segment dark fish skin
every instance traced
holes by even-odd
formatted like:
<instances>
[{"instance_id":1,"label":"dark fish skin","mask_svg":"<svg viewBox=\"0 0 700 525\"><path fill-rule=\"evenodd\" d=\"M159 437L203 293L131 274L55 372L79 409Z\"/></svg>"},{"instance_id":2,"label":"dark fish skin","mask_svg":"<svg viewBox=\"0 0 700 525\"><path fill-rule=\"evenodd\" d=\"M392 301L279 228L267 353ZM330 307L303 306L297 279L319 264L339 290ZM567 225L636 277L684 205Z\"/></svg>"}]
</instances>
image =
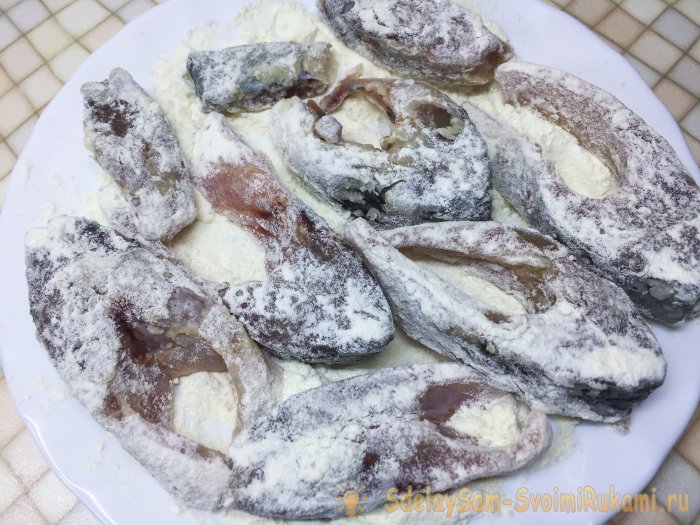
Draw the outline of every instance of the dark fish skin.
<instances>
[{"instance_id":1,"label":"dark fish skin","mask_svg":"<svg viewBox=\"0 0 700 525\"><path fill-rule=\"evenodd\" d=\"M485 84L492 80L496 68L512 56L512 51L509 45L501 40L484 26L480 16L451 1L429 0L317 0L318 8L337 36L349 47L361 53L371 60L409 78L438 84L467 86Z\"/></svg>"},{"instance_id":2,"label":"dark fish skin","mask_svg":"<svg viewBox=\"0 0 700 525\"><path fill-rule=\"evenodd\" d=\"M169 122L157 104L125 70L116 67L105 81L85 83L81 89L84 105L84 128L86 145L93 153L97 162L112 178L121 189L124 201L114 208L105 211L114 225L131 236L138 234L149 241L168 241L196 218L196 208L189 182L188 170Z\"/></svg>"},{"instance_id":3,"label":"dark fish skin","mask_svg":"<svg viewBox=\"0 0 700 525\"><path fill-rule=\"evenodd\" d=\"M338 83L318 104L294 99L281 102L273 110L270 133L287 166L305 183L318 194L333 204L371 222L381 229L430 222L457 220L484 220L490 217L491 202L489 161L485 144L464 110L441 91L425 83L390 79L364 79L351 77ZM353 95L363 97L384 111L391 123L391 133L382 140L381 148L342 139L342 125L332 115L346 98Z\"/></svg>"},{"instance_id":4,"label":"dark fish skin","mask_svg":"<svg viewBox=\"0 0 700 525\"><path fill-rule=\"evenodd\" d=\"M295 96L307 98L322 94L328 88L331 57L330 44L323 42L302 43L292 42L266 42L215 50L192 51L187 58L187 68L205 112L213 111L233 113L244 111L259 111L270 107L280 99Z\"/></svg>"},{"instance_id":5,"label":"dark fish skin","mask_svg":"<svg viewBox=\"0 0 700 525\"><path fill-rule=\"evenodd\" d=\"M56 217L48 228L30 231L25 242L30 309L38 334L57 370L77 400L168 490L189 506L209 509L218 508L228 496L230 468L223 454L178 435L173 428L173 385L178 378L198 372L228 372L238 398L237 431L268 410L277 400L278 373L212 291L201 289L183 268L156 255L141 244L84 218Z\"/></svg>"},{"instance_id":6,"label":"dark fish skin","mask_svg":"<svg viewBox=\"0 0 700 525\"><path fill-rule=\"evenodd\" d=\"M234 485L232 506L259 516L293 519L325 519L343 515L342 496L350 481L359 493L362 509L369 510L387 502L387 492L394 487L402 493L410 487L414 493L443 491L461 486L470 480L508 473L527 465L548 449L551 441L550 425L544 413L533 411L519 420L520 434L514 444L493 446L479 442L476 436L459 432L446 423L460 407L483 406L507 394L490 386L477 374L466 367L448 363L384 369L306 391L290 398L235 438L230 451Z\"/></svg>"},{"instance_id":7,"label":"dark fish skin","mask_svg":"<svg viewBox=\"0 0 700 525\"><path fill-rule=\"evenodd\" d=\"M513 393L538 410L595 421L614 422L626 418L636 406L664 382L666 363L657 340L623 290L594 269L572 256L564 246L533 230L514 228L495 222L464 222L425 224L377 233L361 218L346 227L346 238L363 256L383 288L398 323L406 334L441 354L475 368L493 385ZM512 294L526 309L524 314L501 311L482 303L407 257L404 253L416 253L464 269Z\"/></svg>"},{"instance_id":8,"label":"dark fish skin","mask_svg":"<svg viewBox=\"0 0 700 525\"><path fill-rule=\"evenodd\" d=\"M222 297L254 340L279 357L315 363L344 363L355 362L381 351L394 337L394 326L389 307L379 286L361 260L323 220L285 189L268 159L262 154L251 149L220 114L211 113L198 132L195 142L193 166L193 183L216 210L257 237L266 250L267 280L231 285Z\"/></svg>"},{"instance_id":9,"label":"dark fish skin","mask_svg":"<svg viewBox=\"0 0 700 525\"><path fill-rule=\"evenodd\" d=\"M506 102L532 111L575 136L581 144L610 168L619 183L615 191L597 200L575 193L544 160L535 145L507 125L475 110L469 111L487 143L492 157L494 186L534 227L558 239L575 252L589 259L624 289L647 317L669 324L676 324L700 316L700 190L667 141L613 95L566 72L532 64L510 63L500 67L495 74Z\"/></svg>"}]
</instances>

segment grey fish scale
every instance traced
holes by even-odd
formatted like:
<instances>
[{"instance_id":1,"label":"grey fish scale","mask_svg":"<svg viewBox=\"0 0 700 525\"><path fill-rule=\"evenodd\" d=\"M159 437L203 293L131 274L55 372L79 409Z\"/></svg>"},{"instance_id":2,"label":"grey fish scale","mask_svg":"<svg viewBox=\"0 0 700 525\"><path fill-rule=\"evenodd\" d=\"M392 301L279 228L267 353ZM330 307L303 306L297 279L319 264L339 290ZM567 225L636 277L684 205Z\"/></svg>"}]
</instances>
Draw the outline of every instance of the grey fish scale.
<instances>
[{"instance_id":1,"label":"grey fish scale","mask_svg":"<svg viewBox=\"0 0 700 525\"><path fill-rule=\"evenodd\" d=\"M213 302L179 266L154 255L140 244L86 219L59 217L46 229L29 231L26 242L27 278L31 313L40 339L44 344L54 365L74 396L102 426L115 435L123 447L143 465L164 487L189 506L210 509L219 507L228 494L230 470L223 455L176 434L172 426L172 380L198 371L223 372L228 371L238 395L238 429L268 410L276 400L276 372L222 304Z\"/></svg>"},{"instance_id":2,"label":"grey fish scale","mask_svg":"<svg viewBox=\"0 0 700 525\"><path fill-rule=\"evenodd\" d=\"M433 83L472 85L485 84L492 79L495 68L513 55L510 47L487 29L479 15L451 1L429 0L318 0L318 7L337 36L349 47L395 72L408 77Z\"/></svg>"},{"instance_id":3,"label":"grey fish scale","mask_svg":"<svg viewBox=\"0 0 700 525\"><path fill-rule=\"evenodd\" d=\"M658 343L623 290L594 270L576 261L563 246L533 231L511 228L495 222L429 224L383 232L380 236L359 218L347 227L346 237L362 254L383 288L397 321L408 335L440 353L477 369L495 386L516 394L532 406L543 411L597 421L618 421L628 416L634 407L664 382L666 365ZM514 292L529 311L521 315L495 311L404 256L397 248L412 251L454 264L461 264L500 287ZM504 250L503 246L513 246L514 253Z\"/></svg>"},{"instance_id":4,"label":"grey fish scale","mask_svg":"<svg viewBox=\"0 0 700 525\"><path fill-rule=\"evenodd\" d=\"M274 109L270 129L271 135L287 166L305 183L326 200L372 222L381 229L436 221L488 219L491 211L490 170L486 146L466 112L448 97L433 87L422 83L381 79L352 79L342 84L323 101L330 100L331 109L323 116L299 99L282 100ZM378 97L394 121L393 130L385 139L382 149L343 140L341 136L342 126L330 113L341 103L332 99L348 96L352 91L370 97Z\"/></svg>"},{"instance_id":5,"label":"grey fish scale","mask_svg":"<svg viewBox=\"0 0 700 525\"><path fill-rule=\"evenodd\" d=\"M371 509L385 502L387 491L394 486L404 492L410 484L415 492L423 492L428 485L433 492L456 488L473 479L508 473L526 465L541 455L551 444L551 430L545 414L533 411L524 419L518 441L511 445L494 447L478 443L473 436L456 432L444 424L461 406L484 403L505 394L489 386L478 374L463 366L446 363L379 370L342 381L331 383L293 396L235 438L230 451L234 482L238 488L232 493L232 507L261 516L295 519L332 518L343 514L338 486L352 481L355 487L362 487L362 508Z\"/></svg>"},{"instance_id":6,"label":"grey fish scale","mask_svg":"<svg viewBox=\"0 0 700 525\"><path fill-rule=\"evenodd\" d=\"M672 325L700 315L700 190L667 141L612 95L570 74L536 65L512 63L499 67L496 77L508 102L532 110L571 133L588 149L608 166L619 181L619 188L600 199L588 198L574 192L544 161L536 146L503 123L471 109L470 113L489 146L494 164L493 184L504 196L533 226L555 237L575 251L584 255L625 289L646 316Z\"/></svg>"},{"instance_id":7,"label":"grey fish scale","mask_svg":"<svg viewBox=\"0 0 700 525\"><path fill-rule=\"evenodd\" d=\"M304 43L288 42L267 42L215 50L192 51L187 58L187 69L194 83L195 89L205 112L214 111L234 113L242 111L259 111L270 107L280 99L295 96L305 98L319 95L325 91L330 80L329 75L331 55L330 44L323 42Z\"/></svg>"},{"instance_id":8,"label":"grey fish scale","mask_svg":"<svg viewBox=\"0 0 700 525\"><path fill-rule=\"evenodd\" d=\"M106 81L85 83L81 89L84 105L84 128L86 145L93 153L97 162L121 188L125 201L115 209L105 210L114 224L131 235L139 234L148 240L169 240L196 218L196 207L188 179L188 171L170 124L155 101L137 84L128 72L116 67Z\"/></svg>"}]
</instances>

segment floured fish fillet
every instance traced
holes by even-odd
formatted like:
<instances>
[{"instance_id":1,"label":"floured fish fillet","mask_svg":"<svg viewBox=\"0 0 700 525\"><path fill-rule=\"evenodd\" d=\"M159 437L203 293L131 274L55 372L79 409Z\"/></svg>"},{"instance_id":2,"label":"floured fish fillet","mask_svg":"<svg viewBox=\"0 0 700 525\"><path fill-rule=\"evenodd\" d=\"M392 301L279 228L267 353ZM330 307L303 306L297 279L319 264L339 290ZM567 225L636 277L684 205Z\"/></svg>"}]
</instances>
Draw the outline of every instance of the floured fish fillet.
<instances>
[{"instance_id":1,"label":"floured fish fillet","mask_svg":"<svg viewBox=\"0 0 700 525\"><path fill-rule=\"evenodd\" d=\"M216 210L256 235L266 249L267 281L242 284L230 287L223 298L253 338L278 356L310 362L340 363L356 361L380 351L394 336L394 327L390 310L381 289L359 258L330 228L323 220L297 200L284 188L268 159L252 149L236 134L221 114L209 114L196 136L193 157L193 180L195 185Z\"/></svg>"},{"instance_id":2,"label":"floured fish fillet","mask_svg":"<svg viewBox=\"0 0 700 525\"><path fill-rule=\"evenodd\" d=\"M236 113L240 111L257 111L268 108L280 99L295 96L306 98L319 95L325 91L330 81L329 74L331 57L330 44L323 42L304 43L288 42L265 42L210 51L192 51L187 58L187 69L194 83L196 93L201 101L203 110Z\"/></svg>"},{"instance_id":3,"label":"floured fish fillet","mask_svg":"<svg viewBox=\"0 0 700 525\"><path fill-rule=\"evenodd\" d=\"M120 205L105 211L114 225L130 235L138 234L149 240L169 240L196 218L196 207L188 179L188 171L170 125L158 105L124 69L113 69L108 79L102 82L85 83L80 90L83 96L85 140L100 165L121 188L125 200Z\"/></svg>"},{"instance_id":4,"label":"floured fish fillet","mask_svg":"<svg viewBox=\"0 0 700 525\"><path fill-rule=\"evenodd\" d=\"M485 144L464 110L443 93L426 84L407 81L350 78L343 81L317 106L314 102L305 103L297 98L281 102L273 110L270 132L288 167L315 191L330 201L383 228L417 224L430 221L465 220L486 220L491 212L489 161ZM381 148L343 140L341 124L330 114L341 105L345 98L354 94L364 96L382 109L393 123L391 134L384 138Z\"/></svg>"},{"instance_id":5,"label":"floured fish fillet","mask_svg":"<svg viewBox=\"0 0 700 525\"><path fill-rule=\"evenodd\" d=\"M473 222L429 224L378 233L360 218L347 226L346 237L361 252L383 288L398 322L407 335L444 355L469 365L484 374L490 384L516 394L533 407L551 413L610 423L622 419L664 381L666 364L657 341L623 290L591 268L578 262L563 246L535 231L510 227L496 222ZM526 310L526 314L513 314L496 310L482 303L408 258L401 251L427 256L460 267L514 295Z\"/></svg>"},{"instance_id":6,"label":"floured fish fillet","mask_svg":"<svg viewBox=\"0 0 700 525\"><path fill-rule=\"evenodd\" d=\"M574 135L585 148L601 159L619 181L617 190L599 199L589 198L573 191L543 159L538 147L502 122L497 122L477 110L468 110L489 146L493 164L493 184L503 195L533 226L555 237L575 251L586 256L624 289L647 316L672 324L700 315L700 190L667 141L612 95L591 84L564 72L530 64L512 63L499 67L496 76L507 102L531 110Z\"/></svg>"},{"instance_id":7,"label":"floured fish fillet","mask_svg":"<svg viewBox=\"0 0 700 525\"><path fill-rule=\"evenodd\" d=\"M49 228L29 232L26 239L26 258L30 308L38 333L59 373L76 397L105 428L117 436L121 444L167 489L189 506L210 509L218 507L228 492L230 470L221 454L182 437L173 431L172 387L177 378L197 372L229 372L238 403L237 431L265 412L276 402L277 372L225 307L196 285L180 267L156 256L141 245L87 219L61 217L53 219Z\"/></svg>"},{"instance_id":8,"label":"floured fish fillet","mask_svg":"<svg viewBox=\"0 0 700 525\"><path fill-rule=\"evenodd\" d=\"M487 84L493 77L495 68L513 56L510 47L487 29L479 15L449 0L317 0L319 9L337 36L349 47L401 75L434 83L470 85Z\"/></svg>"},{"instance_id":9,"label":"floured fish fillet","mask_svg":"<svg viewBox=\"0 0 700 525\"><path fill-rule=\"evenodd\" d=\"M410 487L415 494L429 489L436 492L458 487L474 479L504 474L523 467L541 455L551 444L551 430L545 414L511 403L502 403L509 395L492 387L467 367L446 363L379 370L303 392L289 399L235 438L229 452L233 465L233 507L261 516L294 519L332 518L343 514L343 492L351 481L358 492L362 509L366 511L386 502L387 492L394 487L403 493ZM480 428L501 423L508 418L514 422L515 434L509 441L494 446ZM467 424L453 424L461 415ZM469 425L470 421L481 420L481 425ZM500 402L500 410L493 407Z\"/></svg>"}]
</instances>

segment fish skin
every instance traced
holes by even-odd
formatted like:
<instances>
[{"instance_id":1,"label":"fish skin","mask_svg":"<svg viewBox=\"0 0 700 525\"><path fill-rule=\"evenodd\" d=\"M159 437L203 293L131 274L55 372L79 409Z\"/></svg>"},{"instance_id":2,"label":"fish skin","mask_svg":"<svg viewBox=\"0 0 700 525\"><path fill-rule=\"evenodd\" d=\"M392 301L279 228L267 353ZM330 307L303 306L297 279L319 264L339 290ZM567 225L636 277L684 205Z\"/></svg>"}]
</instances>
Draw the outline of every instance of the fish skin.
<instances>
[{"instance_id":1,"label":"fish skin","mask_svg":"<svg viewBox=\"0 0 700 525\"><path fill-rule=\"evenodd\" d=\"M492 80L495 68L512 57L512 48L488 30L479 15L451 1L427 0L316 0L319 10L337 36L348 46L375 62L409 78L439 84L468 86L485 84Z\"/></svg>"},{"instance_id":2,"label":"fish skin","mask_svg":"<svg viewBox=\"0 0 700 525\"><path fill-rule=\"evenodd\" d=\"M520 420L521 431L515 444L494 446L478 442L474 436L460 433L445 423L461 406L487 403L507 393L494 388L475 372L458 364L444 363L384 369L318 387L293 396L235 438L230 449L232 464L232 507L260 516L293 519L325 519L343 515L343 489L351 482L361 498L362 509L369 510L387 502L387 493L392 487L404 492L411 486L413 493L425 492L427 486L434 493L460 487L471 480L512 472L532 462L547 450L551 442L551 429L547 417L542 412L532 411ZM310 442L321 444L310 448Z\"/></svg>"},{"instance_id":3,"label":"fish skin","mask_svg":"<svg viewBox=\"0 0 700 525\"><path fill-rule=\"evenodd\" d=\"M485 144L464 110L446 95L430 85L418 82L388 79L360 79L351 77L339 83L318 105L295 99L283 101L273 108L270 130L274 143L290 170L319 195L336 206L369 220L381 229L435 221L462 220L484 220L490 217L491 202L489 161ZM341 125L332 115L345 98L354 94L365 97L384 111L392 122L392 131L383 141L381 148L343 140Z\"/></svg>"},{"instance_id":4,"label":"fish skin","mask_svg":"<svg viewBox=\"0 0 700 525\"><path fill-rule=\"evenodd\" d=\"M122 190L122 200L117 205L104 208L112 223L130 236L137 234L150 241L168 241L196 218L196 208L189 182L188 170L170 124L155 100L151 98L127 71L116 67L105 81L85 83L81 88L84 106L83 120L86 146L92 151L96 160Z\"/></svg>"},{"instance_id":5,"label":"fish skin","mask_svg":"<svg viewBox=\"0 0 700 525\"><path fill-rule=\"evenodd\" d=\"M378 233L359 218L346 228L346 238L362 255L383 288L398 323L409 336L441 354L475 368L494 386L513 393L538 410L596 421L613 422L626 418L635 406L663 383L667 367L660 346L623 290L592 268L576 260L563 246L533 230L517 229L493 222L440 223L409 227ZM514 294L526 308L525 315L501 312L476 300L402 254L399 249L433 257L444 262L463 266L480 277Z\"/></svg>"},{"instance_id":6,"label":"fish skin","mask_svg":"<svg viewBox=\"0 0 700 525\"><path fill-rule=\"evenodd\" d=\"M575 252L589 259L624 289L647 317L673 325L700 316L700 190L667 141L613 95L568 73L537 65L513 62L499 67L496 74L506 102L532 111L574 135L585 148L598 157L611 169L619 184L616 190L600 199L589 198L572 191L542 157L536 146L505 124L475 110L469 110L488 145L493 159L493 185L534 227L560 240Z\"/></svg>"},{"instance_id":7,"label":"fish skin","mask_svg":"<svg viewBox=\"0 0 700 525\"><path fill-rule=\"evenodd\" d=\"M124 448L133 456L168 490L190 507L216 509L228 498L230 469L223 454L176 434L173 427L172 388L177 378L197 372L228 372L238 399L236 433L277 403L279 371L247 336L243 328L220 302L215 300L208 290L202 290L182 267L156 255L138 242L124 237L115 231L84 218L56 217L47 228L29 231L26 241L26 270L31 314L37 328L37 334L57 370L75 397L101 425L116 436Z\"/></svg>"},{"instance_id":8,"label":"fish skin","mask_svg":"<svg viewBox=\"0 0 700 525\"><path fill-rule=\"evenodd\" d=\"M255 340L278 357L316 363L351 363L379 352L394 338L394 327L390 309L380 288L361 260L322 219L293 196L282 184L269 160L262 154L251 149L235 132L222 115L211 113L205 120L195 139L192 179L195 186L217 211L255 235L265 248L268 276L266 280L231 285L223 294L224 301Z\"/></svg>"},{"instance_id":9,"label":"fish skin","mask_svg":"<svg viewBox=\"0 0 700 525\"><path fill-rule=\"evenodd\" d=\"M215 111L233 113L244 111L259 111L270 107L280 99L295 96L306 98L322 94L328 88L331 57L330 44L323 42L300 43L294 42L264 42L215 50L200 50L191 52L187 59L187 68L205 112Z\"/></svg>"}]
</instances>

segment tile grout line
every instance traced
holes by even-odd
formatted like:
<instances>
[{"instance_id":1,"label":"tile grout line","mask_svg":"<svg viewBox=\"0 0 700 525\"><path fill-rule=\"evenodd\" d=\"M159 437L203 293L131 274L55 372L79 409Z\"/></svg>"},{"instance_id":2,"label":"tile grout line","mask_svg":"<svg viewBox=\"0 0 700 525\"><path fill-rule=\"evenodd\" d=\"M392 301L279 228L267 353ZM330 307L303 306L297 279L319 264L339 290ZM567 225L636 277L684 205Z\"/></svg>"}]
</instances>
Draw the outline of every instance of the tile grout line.
<instances>
[{"instance_id":1,"label":"tile grout line","mask_svg":"<svg viewBox=\"0 0 700 525\"><path fill-rule=\"evenodd\" d=\"M668 69L666 73L660 71L640 57L639 57L628 51L630 55L646 65L648 67L661 76L660 80L667 77L665 76L687 55L684 51L671 42L670 42L649 26L645 31L643 31L640 35L630 47L634 45L644 35L649 31L659 38L667 43L679 51L681 51L681 55Z\"/></svg>"},{"instance_id":2,"label":"tile grout line","mask_svg":"<svg viewBox=\"0 0 700 525\"><path fill-rule=\"evenodd\" d=\"M3 456L3 454L10 444L16 439L25 431L30 431L23 425L19 432L10 438L8 442L0 449L0 464L4 466L11 473L22 489L20 495L16 497L0 515L1 516L20 499L25 495L29 501L31 506L44 520L48 525L52 521L39 509L30 494L47 475L56 475L42 453L41 457L46 468L37 479L26 485L22 480L17 477L16 472ZM81 503L81 499L76 497L76 502L56 523L58 524L77 506ZM33 439L30 432L30 437Z\"/></svg>"},{"instance_id":3,"label":"tile grout line","mask_svg":"<svg viewBox=\"0 0 700 525\"><path fill-rule=\"evenodd\" d=\"M33 117L36 116L38 117L37 110L32 102L27 96L22 89L22 83L26 80L45 65L51 67L48 61L44 57L37 49L25 33L22 33L20 37L4 48L0 52L5 50L15 43L24 38L25 38L27 42L33 51L40 57L41 57L42 63L36 68L23 77L20 81L16 81L10 77L14 85L6 93L2 95L3 97L13 89L17 88L22 95L28 100L32 107L33 113L20 123L10 132L5 137L1 137L3 142L8 138L20 128ZM21 152L15 152L8 143L7 145L13 152L17 158ZM53 16L49 16L43 21L32 29L33 30L40 25ZM0 67L2 67L5 74L9 77L5 68L0 63Z\"/></svg>"},{"instance_id":4,"label":"tile grout line","mask_svg":"<svg viewBox=\"0 0 700 525\"><path fill-rule=\"evenodd\" d=\"M651 481L654 481L662 472L666 471L671 472L675 470L666 461L675 453L681 461L695 473L700 478L700 470L695 464L681 453L677 448L678 443L683 437L683 433L664 460L664 462ZM699 478L696 484L690 489L695 491L685 493L689 498L696 494L700 494L700 480ZM700 508L698 508L695 514L689 520L688 524L695 524L700 516ZM681 525L684 523L676 516L674 512L667 512L666 514L671 516ZM692 427L696 424L700 424L700 421L695 421L691 418L691 422L687 425L686 430ZM646 491L655 487L650 482L644 490ZM656 499L660 504L659 508L664 507L665 503L660 502L658 497ZM681 491L677 494L684 494ZM683 487L687 489L689 487Z\"/></svg>"},{"instance_id":5,"label":"tile grout line","mask_svg":"<svg viewBox=\"0 0 700 525\"><path fill-rule=\"evenodd\" d=\"M678 124L681 129L689 135L699 141L700 141L700 137L696 137L695 134L686 128L684 123L683 122L679 122ZM700 101L698 101L695 105L694 104L685 116L684 116L682 120L683 120L700 105Z\"/></svg>"},{"instance_id":6,"label":"tile grout line","mask_svg":"<svg viewBox=\"0 0 700 525\"><path fill-rule=\"evenodd\" d=\"M635 16L624 9L621 4L615 4L621 9L646 28L630 43L626 46L620 46L613 42L611 42L622 50L621 55L627 53L661 76L654 84L648 86L653 90L664 80L671 82L694 98L696 102L678 118L674 117L682 131L683 131L700 142L700 138L688 130L682 122L690 113L698 107L698 97L691 93L683 86L668 76L674 70L677 65L687 57L696 62L698 62L688 53L700 40L700 34L685 50L679 47L652 28L652 25L661 18L664 14L670 10L674 10L693 24L698 25L670 4L667 5L662 12L647 25L645 24ZM681 52L680 57L669 67L665 73L662 73L642 59L629 51L640 38L649 31ZM613 7L595 26L585 24L598 35L608 41L607 37L598 31L598 27L607 16L615 10ZM668 110L670 111L666 103L662 101ZM700 159L695 159L699 164Z\"/></svg>"},{"instance_id":7,"label":"tile grout line","mask_svg":"<svg viewBox=\"0 0 700 525\"><path fill-rule=\"evenodd\" d=\"M677 61L672 64L666 73L662 74L662 78L659 80L667 79L673 81L673 79L668 78L668 74L673 71L678 64L686 57L690 57L692 59L686 52L683 52ZM662 38L657 32L656 34L661 38ZM679 48L675 48L679 50L681 49ZM674 81L674 83L678 84L678 83Z\"/></svg>"},{"instance_id":8,"label":"tile grout line","mask_svg":"<svg viewBox=\"0 0 700 525\"><path fill-rule=\"evenodd\" d=\"M22 424L19 430L15 433L11 435L10 436L7 442L0 450L1 451L5 449L9 443L13 441L16 437L18 437L21 433L26 427L24 420L22 420ZM12 407L16 412L16 409L13 401L12 403ZM0 460L1 462L2 458L0 455Z\"/></svg>"},{"instance_id":9,"label":"tile grout line","mask_svg":"<svg viewBox=\"0 0 700 525\"><path fill-rule=\"evenodd\" d=\"M50 62L36 48L26 34L22 33L19 37L0 51L0 53L24 37L32 50L42 59L42 63L18 81L11 79L14 85L8 92L17 87L19 91L25 98L28 98L22 88L22 83L44 66L48 66L54 75L57 76ZM114 16L124 25L129 23L115 12L107 8L100 2L98 2L109 14L102 20L79 37L75 37L69 33L73 41L58 52L59 54L72 45L76 44L83 50L89 54L93 53L79 40L112 16ZM39 116L39 114L47 104L45 104L39 108L34 108L30 99L29 101L35 111L21 122L3 138L4 140L8 138L23 125L34 116ZM56 19L56 15L68 8L76 2L72 2L65 6L55 13L52 14L29 31L30 32L40 25L51 19ZM13 27L19 31L14 24L8 17L9 23L13 23ZM58 20L56 20L59 26L65 30ZM50 13L52 11L41 1ZM16 157L20 154L12 150ZM66 84L59 78L60 84ZM154 7L158 4L153 4Z\"/></svg>"},{"instance_id":10,"label":"tile grout line","mask_svg":"<svg viewBox=\"0 0 700 525\"><path fill-rule=\"evenodd\" d=\"M9 24L18 32L19 36L10 42L5 45L4 47L0 48L0 52L1 52L8 48L15 43L26 34L20 30L6 12L0 11L0 15L4 16Z\"/></svg>"},{"instance_id":11,"label":"tile grout line","mask_svg":"<svg viewBox=\"0 0 700 525\"><path fill-rule=\"evenodd\" d=\"M22 84L32 75L45 66L48 66L52 73L61 84L61 89L65 82L58 78L49 61L45 59L41 53L36 48L27 36L27 42L35 53L42 58L42 64L28 74L21 80L17 83L12 79L14 86L1 96L4 96L15 88L26 98L32 106L33 113L20 123L10 132L5 137L1 137L3 142L7 142L7 139L27 122L34 117L38 118L43 109L48 105L48 101L38 108L35 108L33 103L22 89ZM56 56L72 45L75 44L79 45L84 51L89 52L81 43L74 39L73 43L68 45L58 52ZM21 152L16 152L7 144L17 158ZM0 66L7 75L7 73L1 63ZM47 17L46 21L53 17ZM0 175L0 179L5 178ZM26 35L21 35L25 37Z\"/></svg>"},{"instance_id":12,"label":"tile grout line","mask_svg":"<svg viewBox=\"0 0 700 525\"><path fill-rule=\"evenodd\" d=\"M16 477L15 471L5 460L0 454L0 465L6 468L11 474L13 478L19 485L22 489L19 495L8 504L6 509L0 514L0 516L6 512L13 505L24 495L29 493L25 489L24 485L21 480ZM17 434L11 438L8 442L9 443L22 432L23 428ZM0 452L4 451L7 446L7 444L0 449Z\"/></svg>"},{"instance_id":13,"label":"tile grout line","mask_svg":"<svg viewBox=\"0 0 700 525\"><path fill-rule=\"evenodd\" d=\"M685 462L689 464L692 468L698 475L700 478L700 466L696 465L693 461L686 457L681 451L676 448L675 444L672 450L680 456ZM698 494L700 494L700 485L698 488ZM692 422L688 427L694 426ZM700 516L700 510L698 514Z\"/></svg>"}]
</instances>

